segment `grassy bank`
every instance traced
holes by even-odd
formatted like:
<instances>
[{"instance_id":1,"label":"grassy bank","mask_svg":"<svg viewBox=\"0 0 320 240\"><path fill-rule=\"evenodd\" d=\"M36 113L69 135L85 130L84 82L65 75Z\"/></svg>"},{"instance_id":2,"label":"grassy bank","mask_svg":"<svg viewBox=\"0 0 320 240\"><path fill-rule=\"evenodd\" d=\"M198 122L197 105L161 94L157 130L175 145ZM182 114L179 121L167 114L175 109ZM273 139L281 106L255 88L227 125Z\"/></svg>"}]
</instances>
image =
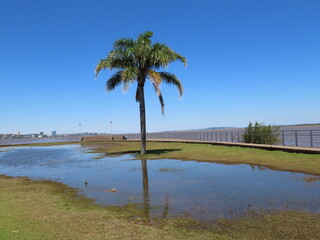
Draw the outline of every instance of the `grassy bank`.
<instances>
[{"instance_id":1,"label":"grassy bank","mask_svg":"<svg viewBox=\"0 0 320 240\"><path fill-rule=\"evenodd\" d=\"M280 212L269 214L254 214L252 217L230 221L221 219L217 225L207 225L184 219L154 220L149 224L144 224L137 210L130 207L124 210L111 208L103 208L95 205L89 200L78 196L77 191L62 184L46 181L34 181L24 178L13 178L0 176L1 193L0 198L0 239L10 240L15 239L78 239L179 239L319 239L320 225L320 215L295 212Z\"/></svg>"},{"instance_id":2,"label":"grassy bank","mask_svg":"<svg viewBox=\"0 0 320 240\"><path fill-rule=\"evenodd\" d=\"M249 148L234 147L224 146L220 146L205 144L179 143L148 142L147 147L147 154L143 155L137 155L137 158L153 159L157 159L161 158L203 161L231 164L239 164L244 163L263 166L273 169L279 170L283 170L300 172L320 175L320 155L316 154L304 154L290 153L279 151L271 151ZM82 143L83 146L92 146L95 152L106 154L139 154L140 142L107 142L103 143L99 142L95 143L88 143Z\"/></svg>"}]
</instances>

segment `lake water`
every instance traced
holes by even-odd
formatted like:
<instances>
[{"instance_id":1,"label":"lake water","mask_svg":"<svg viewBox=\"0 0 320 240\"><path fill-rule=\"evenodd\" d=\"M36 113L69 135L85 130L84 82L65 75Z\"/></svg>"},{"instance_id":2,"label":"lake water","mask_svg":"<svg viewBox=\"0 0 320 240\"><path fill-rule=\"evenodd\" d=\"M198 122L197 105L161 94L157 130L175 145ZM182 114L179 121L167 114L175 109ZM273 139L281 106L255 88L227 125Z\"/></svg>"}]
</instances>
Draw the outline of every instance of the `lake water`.
<instances>
[{"instance_id":1,"label":"lake water","mask_svg":"<svg viewBox=\"0 0 320 240\"><path fill-rule=\"evenodd\" d=\"M27 144L41 143L60 142L76 142L80 141L80 137L78 136L68 136L66 137L45 137L41 138L37 137L33 138L18 138L4 139L0 139L0 146L12 145Z\"/></svg>"},{"instance_id":2,"label":"lake water","mask_svg":"<svg viewBox=\"0 0 320 240\"><path fill-rule=\"evenodd\" d=\"M266 168L243 164L239 165L229 165L191 161L171 160L167 159L142 161L134 159L134 155L127 155L116 157L110 157L90 152L91 149L76 144L72 145L41 147L14 147L0 148L0 174L15 176L26 176L36 179L45 179L54 180L81 189L81 194L93 199L99 204L106 205L122 206L131 203L136 203L147 211L152 216L170 217L176 215L187 215L197 219L210 221L221 217L232 218L245 215L253 210L286 209L307 211L320 213L320 181L305 181L309 177L313 178L315 176L289 172L271 170ZM114 188L118 191L112 193L106 191Z\"/></svg>"}]
</instances>

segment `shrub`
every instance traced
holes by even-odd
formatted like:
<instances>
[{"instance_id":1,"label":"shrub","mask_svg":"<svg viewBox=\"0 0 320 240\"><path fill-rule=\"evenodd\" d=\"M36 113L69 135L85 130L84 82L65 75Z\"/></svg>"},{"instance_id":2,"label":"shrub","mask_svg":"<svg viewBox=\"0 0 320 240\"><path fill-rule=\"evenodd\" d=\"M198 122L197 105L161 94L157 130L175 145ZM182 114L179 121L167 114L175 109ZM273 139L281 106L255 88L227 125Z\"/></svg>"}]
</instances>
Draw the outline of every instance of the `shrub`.
<instances>
[{"instance_id":1,"label":"shrub","mask_svg":"<svg viewBox=\"0 0 320 240\"><path fill-rule=\"evenodd\" d=\"M268 144L276 144L280 142L279 135L279 127L271 126L272 125L267 126L262 123L256 122L255 122L254 126L250 121L249 124L245 131L243 135L243 142L247 143Z\"/></svg>"}]
</instances>

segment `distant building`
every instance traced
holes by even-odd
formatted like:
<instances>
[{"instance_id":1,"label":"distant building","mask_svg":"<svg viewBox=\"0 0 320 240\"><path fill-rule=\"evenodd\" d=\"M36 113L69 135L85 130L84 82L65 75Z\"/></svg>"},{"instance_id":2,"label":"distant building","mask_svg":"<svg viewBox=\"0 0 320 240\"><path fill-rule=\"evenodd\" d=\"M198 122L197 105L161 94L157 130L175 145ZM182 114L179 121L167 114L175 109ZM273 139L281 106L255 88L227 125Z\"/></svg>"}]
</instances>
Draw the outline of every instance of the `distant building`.
<instances>
[{"instance_id":1,"label":"distant building","mask_svg":"<svg viewBox=\"0 0 320 240\"><path fill-rule=\"evenodd\" d=\"M56 135L56 131L52 131L52 134L50 134L54 137L56 137L57 133Z\"/></svg>"}]
</instances>

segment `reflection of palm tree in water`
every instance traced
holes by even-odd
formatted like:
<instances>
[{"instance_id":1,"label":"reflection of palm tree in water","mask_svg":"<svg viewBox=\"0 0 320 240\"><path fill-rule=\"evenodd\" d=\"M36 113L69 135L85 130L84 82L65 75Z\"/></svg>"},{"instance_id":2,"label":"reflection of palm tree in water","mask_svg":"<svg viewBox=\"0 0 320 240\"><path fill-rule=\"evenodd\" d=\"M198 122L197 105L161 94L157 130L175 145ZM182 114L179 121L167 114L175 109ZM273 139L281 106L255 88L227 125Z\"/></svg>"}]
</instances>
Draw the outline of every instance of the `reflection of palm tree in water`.
<instances>
[{"instance_id":1,"label":"reflection of palm tree in water","mask_svg":"<svg viewBox=\"0 0 320 240\"><path fill-rule=\"evenodd\" d=\"M165 200L165 204L163 213L163 217L164 219L168 217L167 216L169 211L169 198L167 194L166 193Z\"/></svg>"},{"instance_id":2,"label":"reflection of palm tree in water","mask_svg":"<svg viewBox=\"0 0 320 240\"><path fill-rule=\"evenodd\" d=\"M150 207L149 190L148 177L147 164L146 160L141 160L142 168L143 186L144 204L144 213L146 221L146 223L149 223L150 219Z\"/></svg>"},{"instance_id":3,"label":"reflection of palm tree in water","mask_svg":"<svg viewBox=\"0 0 320 240\"><path fill-rule=\"evenodd\" d=\"M145 223L150 223L150 206L149 187L148 178L147 161L145 160L141 160L142 169L143 185L144 207L144 211ZM163 214L163 218L167 218L169 210L169 199L168 195L166 195L165 200L165 204Z\"/></svg>"}]
</instances>

